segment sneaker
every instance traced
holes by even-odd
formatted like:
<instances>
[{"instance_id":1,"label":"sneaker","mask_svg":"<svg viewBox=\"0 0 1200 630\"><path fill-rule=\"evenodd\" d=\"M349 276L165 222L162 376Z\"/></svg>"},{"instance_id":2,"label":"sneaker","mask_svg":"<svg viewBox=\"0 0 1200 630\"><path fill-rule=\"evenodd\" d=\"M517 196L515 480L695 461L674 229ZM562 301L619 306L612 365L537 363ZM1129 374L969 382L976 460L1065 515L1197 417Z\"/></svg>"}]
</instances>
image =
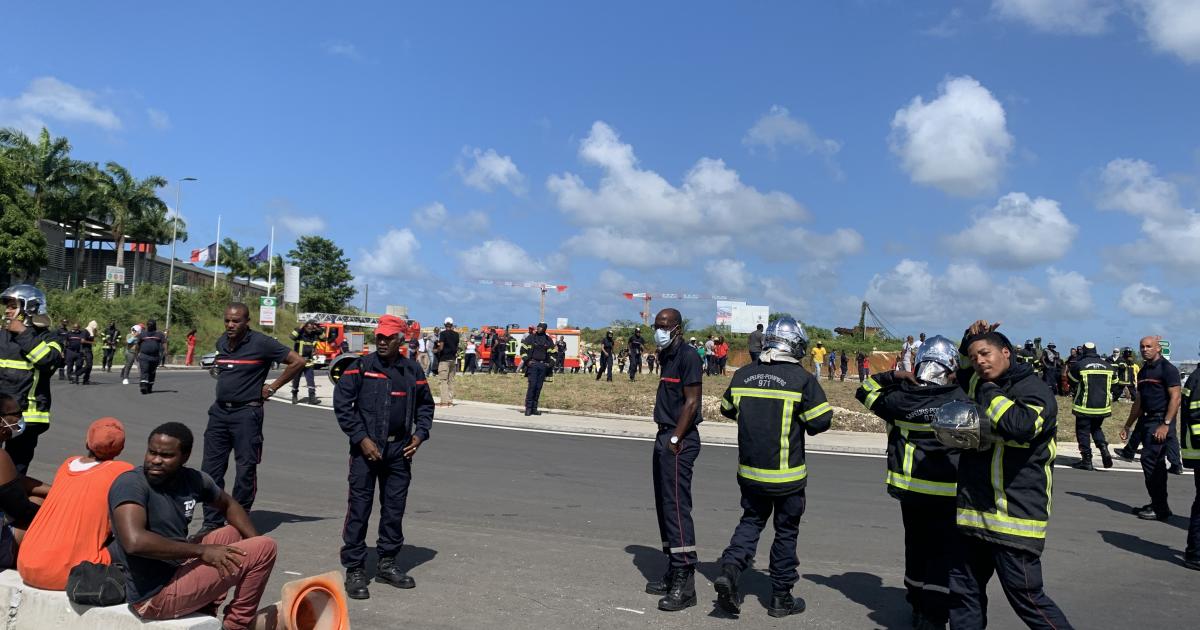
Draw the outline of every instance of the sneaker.
<instances>
[{"instance_id":1,"label":"sneaker","mask_svg":"<svg viewBox=\"0 0 1200 630\"><path fill-rule=\"evenodd\" d=\"M1150 520L1167 521L1172 515L1171 511L1160 512L1156 511L1152 506L1145 506L1144 508L1136 512L1135 513L1138 518L1144 520Z\"/></svg>"}]
</instances>

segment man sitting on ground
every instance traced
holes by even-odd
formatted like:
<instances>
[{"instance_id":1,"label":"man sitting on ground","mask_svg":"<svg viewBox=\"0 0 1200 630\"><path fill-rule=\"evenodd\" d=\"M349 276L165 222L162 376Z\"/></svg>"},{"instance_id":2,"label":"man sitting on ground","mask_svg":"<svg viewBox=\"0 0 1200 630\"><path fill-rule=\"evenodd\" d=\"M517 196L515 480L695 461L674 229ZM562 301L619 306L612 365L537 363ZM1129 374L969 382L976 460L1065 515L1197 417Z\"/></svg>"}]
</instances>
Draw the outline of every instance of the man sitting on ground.
<instances>
[{"instance_id":1,"label":"man sitting on ground","mask_svg":"<svg viewBox=\"0 0 1200 630\"><path fill-rule=\"evenodd\" d=\"M12 568L16 566L18 547L22 541L26 530L39 510L40 499L45 497L49 487L37 480L20 474L7 451L0 449L0 569ZM10 396L0 393L0 443L6 442L24 433L25 423L19 403ZM38 501L31 501L30 497L36 497Z\"/></svg>"},{"instance_id":2,"label":"man sitting on ground","mask_svg":"<svg viewBox=\"0 0 1200 630\"><path fill-rule=\"evenodd\" d=\"M202 609L214 614L230 588L236 588L233 600L226 606L223 627L228 630L250 628L276 559L276 542L257 533L245 510L201 471L184 466L191 453L194 440L191 430L179 422L167 422L151 432L143 465L119 476L109 492L109 506L116 539L110 548L114 562L125 566L127 600L133 613L145 620L175 619ZM195 545L187 540L188 526L200 502L220 510L229 524L210 532Z\"/></svg>"},{"instance_id":3,"label":"man sitting on ground","mask_svg":"<svg viewBox=\"0 0 1200 630\"><path fill-rule=\"evenodd\" d=\"M87 455L68 457L58 469L51 489L22 542L22 552L18 558L17 568L23 581L29 586L47 590L65 590L70 569L84 561L100 564L111 564L111 555L105 546L111 534L107 499L110 488L117 476L134 468L131 464L113 459L124 449L125 437L123 425L116 418L106 417L94 421L88 429L85 445Z\"/></svg>"}]
</instances>

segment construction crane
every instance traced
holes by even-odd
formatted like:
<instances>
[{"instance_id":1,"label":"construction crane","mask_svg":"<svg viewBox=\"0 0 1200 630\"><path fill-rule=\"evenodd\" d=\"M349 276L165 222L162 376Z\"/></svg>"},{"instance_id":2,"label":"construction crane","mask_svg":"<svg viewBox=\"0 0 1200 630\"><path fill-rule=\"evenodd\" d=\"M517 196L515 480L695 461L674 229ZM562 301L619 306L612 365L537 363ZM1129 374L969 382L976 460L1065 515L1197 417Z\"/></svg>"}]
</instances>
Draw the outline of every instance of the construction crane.
<instances>
[{"instance_id":1,"label":"construction crane","mask_svg":"<svg viewBox=\"0 0 1200 630\"><path fill-rule=\"evenodd\" d=\"M565 292L569 286L561 284L548 282L520 281L498 280L485 280L479 280L480 284L496 286L502 286L522 288L535 288L539 289L539 317L538 322L545 322L545 302L547 292L552 289L559 293Z\"/></svg>"},{"instance_id":2,"label":"construction crane","mask_svg":"<svg viewBox=\"0 0 1200 630\"><path fill-rule=\"evenodd\" d=\"M863 301L860 310L860 316L857 326L852 329L841 327L835 328L834 332L840 335L856 338L862 340L866 339L870 330L871 336L875 336L878 332L882 332L885 336L894 338L893 334L884 323L882 319L873 311L868 302ZM871 323L876 325L867 327L867 318L868 312L872 318Z\"/></svg>"},{"instance_id":3,"label":"construction crane","mask_svg":"<svg viewBox=\"0 0 1200 630\"><path fill-rule=\"evenodd\" d=\"M626 292L621 295L629 300L638 299L643 300L643 308L640 314L643 320L643 325L650 326L650 303L653 299L692 300L740 301L739 299L727 296L719 295L687 293L662 293L640 292Z\"/></svg>"}]
</instances>

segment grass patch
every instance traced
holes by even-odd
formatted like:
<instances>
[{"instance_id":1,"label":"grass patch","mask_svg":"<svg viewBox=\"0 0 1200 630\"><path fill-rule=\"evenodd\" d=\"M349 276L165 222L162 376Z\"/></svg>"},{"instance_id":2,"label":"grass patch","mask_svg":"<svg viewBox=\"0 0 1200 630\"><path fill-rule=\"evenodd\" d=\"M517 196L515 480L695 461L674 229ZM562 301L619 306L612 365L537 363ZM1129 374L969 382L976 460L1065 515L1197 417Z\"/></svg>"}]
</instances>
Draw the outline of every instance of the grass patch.
<instances>
[{"instance_id":1,"label":"grass patch","mask_svg":"<svg viewBox=\"0 0 1200 630\"><path fill-rule=\"evenodd\" d=\"M585 413L617 414L649 418L652 414L658 381L656 375L641 374L632 383L627 376L614 373L613 382L596 381L594 374L558 374L545 383L540 402L542 408L570 410ZM523 407L527 381L519 374L495 375L480 373L475 375L455 375L455 394L458 399L505 404ZM857 378L844 381L822 379L821 384L834 411L833 430L883 433L886 429L883 422L863 408L854 395L858 385ZM712 376L704 379L702 405L705 422L728 422L719 412L720 397L728 386L731 378L724 376ZM1071 412L1070 398L1058 397L1058 440L1066 442L1075 442L1075 419ZM1128 400L1114 404L1114 417L1104 424L1105 432L1112 444L1119 444L1117 434L1129 412Z\"/></svg>"}]
</instances>

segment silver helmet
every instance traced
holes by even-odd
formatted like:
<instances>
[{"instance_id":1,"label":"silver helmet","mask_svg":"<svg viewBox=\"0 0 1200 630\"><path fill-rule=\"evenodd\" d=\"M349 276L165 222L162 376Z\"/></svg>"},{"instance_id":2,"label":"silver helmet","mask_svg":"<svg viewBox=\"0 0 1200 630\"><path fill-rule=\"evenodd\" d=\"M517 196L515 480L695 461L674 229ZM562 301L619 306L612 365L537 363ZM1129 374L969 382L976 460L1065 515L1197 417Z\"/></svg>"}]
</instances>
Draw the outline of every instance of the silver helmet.
<instances>
[{"instance_id":1,"label":"silver helmet","mask_svg":"<svg viewBox=\"0 0 1200 630\"><path fill-rule=\"evenodd\" d=\"M798 359L807 353L808 339L802 325L792 318L784 316L769 323L763 335L763 349L776 349Z\"/></svg>"},{"instance_id":2,"label":"silver helmet","mask_svg":"<svg viewBox=\"0 0 1200 630\"><path fill-rule=\"evenodd\" d=\"M928 339L918 350L916 356L915 375L918 380L927 383L941 385L948 385L958 368L958 347L945 337L937 335Z\"/></svg>"},{"instance_id":3,"label":"silver helmet","mask_svg":"<svg viewBox=\"0 0 1200 630\"><path fill-rule=\"evenodd\" d=\"M938 408L935 418L930 423L937 439L944 445L965 449L978 449L983 450L990 447L990 439L984 434L985 426L978 408L973 402L960 400L946 403Z\"/></svg>"},{"instance_id":4,"label":"silver helmet","mask_svg":"<svg viewBox=\"0 0 1200 630\"><path fill-rule=\"evenodd\" d=\"M47 314L47 303L45 293L31 284L18 284L8 288L0 294L0 300L6 303L10 301L16 301L20 312L29 316Z\"/></svg>"}]
</instances>

